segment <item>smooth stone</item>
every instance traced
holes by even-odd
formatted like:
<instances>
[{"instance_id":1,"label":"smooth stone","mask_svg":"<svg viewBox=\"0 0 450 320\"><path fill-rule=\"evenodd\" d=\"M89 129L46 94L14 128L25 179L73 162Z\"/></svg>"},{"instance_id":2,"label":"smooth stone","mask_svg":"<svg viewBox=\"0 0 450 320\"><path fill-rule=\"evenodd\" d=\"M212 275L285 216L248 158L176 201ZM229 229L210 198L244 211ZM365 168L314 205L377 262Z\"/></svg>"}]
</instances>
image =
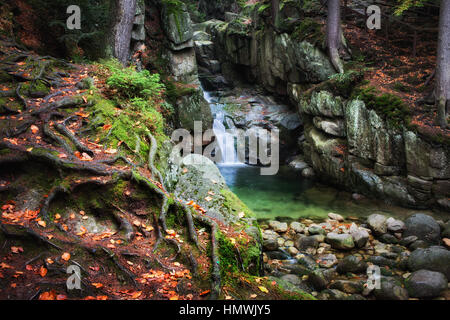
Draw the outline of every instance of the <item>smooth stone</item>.
<instances>
[{"instance_id":1,"label":"smooth stone","mask_svg":"<svg viewBox=\"0 0 450 320\"><path fill-rule=\"evenodd\" d=\"M360 248L364 247L369 239L370 235L366 229L360 228L354 223L352 223L352 224L349 231L351 236L352 236L356 246Z\"/></svg>"},{"instance_id":2,"label":"smooth stone","mask_svg":"<svg viewBox=\"0 0 450 320\"><path fill-rule=\"evenodd\" d=\"M447 289L448 283L447 279L443 273L426 270L420 270L414 272L406 279L405 284L406 288L408 292L411 297L422 298L430 298L439 296L443 291Z\"/></svg>"},{"instance_id":3,"label":"smooth stone","mask_svg":"<svg viewBox=\"0 0 450 320\"><path fill-rule=\"evenodd\" d=\"M423 269L439 272L443 273L449 280L450 276L450 251L443 247L437 246L433 246L428 248L422 249L418 249L412 252L408 260L408 266L411 271L417 271Z\"/></svg>"},{"instance_id":4,"label":"smooth stone","mask_svg":"<svg viewBox=\"0 0 450 320\"><path fill-rule=\"evenodd\" d=\"M305 226L299 222L293 222L290 224L290 228L295 231L295 232L300 233L304 232L305 228Z\"/></svg>"},{"instance_id":5,"label":"smooth stone","mask_svg":"<svg viewBox=\"0 0 450 320\"><path fill-rule=\"evenodd\" d=\"M312 258L306 255L300 254L294 257L298 260L297 261L299 264L304 266L310 270L314 270L318 268L319 267L316 261Z\"/></svg>"},{"instance_id":6,"label":"smooth stone","mask_svg":"<svg viewBox=\"0 0 450 320\"><path fill-rule=\"evenodd\" d=\"M287 223L276 221L271 221L270 220L269 225L275 232L279 232L283 233L287 231L288 227Z\"/></svg>"},{"instance_id":7,"label":"smooth stone","mask_svg":"<svg viewBox=\"0 0 450 320\"><path fill-rule=\"evenodd\" d=\"M389 218L388 218L386 222L388 231L395 232L393 233L401 231L405 228L405 224L403 221L395 219L391 217Z\"/></svg>"},{"instance_id":8,"label":"smooth stone","mask_svg":"<svg viewBox=\"0 0 450 320\"><path fill-rule=\"evenodd\" d=\"M278 242L274 239L267 239L263 240L263 247L265 251L276 251L278 248Z\"/></svg>"},{"instance_id":9,"label":"smooth stone","mask_svg":"<svg viewBox=\"0 0 450 320\"><path fill-rule=\"evenodd\" d=\"M408 291L401 286L399 282L392 278L382 277L380 283L380 288L377 288L373 291L375 296L379 300L408 300L409 298Z\"/></svg>"},{"instance_id":10,"label":"smooth stone","mask_svg":"<svg viewBox=\"0 0 450 320\"><path fill-rule=\"evenodd\" d=\"M367 218L367 222L371 230L373 230L375 234L383 234L387 232L387 217L383 215L377 214L372 214Z\"/></svg>"},{"instance_id":11,"label":"smooth stone","mask_svg":"<svg viewBox=\"0 0 450 320\"><path fill-rule=\"evenodd\" d=\"M337 267L336 266L336 271L341 274L351 273L355 273L357 274L366 272L367 268L367 263L365 262L360 258L356 256L352 255L350 255L339 261Z\"/></svg>"},{"instance_id":12,"label":"smooth stone","mask_svg":"<svg viewBox=\"0 0 450 320\"><path fill-rule=\"evenodd\" d=\"M308 229L308 233L311 235L320 235L318 234L324 235L326 234L326 230L321 227L322 226L316 225L311 225Z\"/></svg>"},{"instance_id":13,"label":"smooth stone","mask_svg":"<svg viewBox=\"0 0 450 320\"><path fill-rule=\"evenodd\" d=\"M328 217L333 220L335 220L339 222L343 222L345 220L341 215L334 213L328 213Z\"/></svg>"},{"instance_id":14,"label":"smooth stone","mask_svg":"<svg viewBox=\"0 0 450 320\"><path fill-rule=\"evenodd\" d=\"M363 286L363 282L359 281L343 280L335 280L330 286L331 289L335 289L351 294L357 294L362 293L364 288Z\"/></svg>"},{"instance_id":15,"label":"smooth stone","mask_svg":"<svg viewBox=\"0 0 450 320\"><path fill-rule=\"evenodd\" d=\"M388 233L386 233L382 235L377 238L382 242L388 244L397 244L399 242L397 238L393 235Z\"/></svg>"},{"instance_id":16,"label":"smooth stone","mask_svg":"<svg viewBox=\"0 0 450 320\"><path fill-rule=\"evenodd\" d=\"M326 268L330 268L337 264L338 262L338 260L334 254L322 254L317 257L317 261L320 267Z\"/></svg>"},{"instance_id":17,"label":"smooth stone","mask_svg":"<svg viewBox=\"0 0 450 320\"><path fill-rule=\"evenodd\" d=\"M417 236L419 240L425 241L431 244L438 244L440 240L440 227L436 220L430 216L425 214L418 213L411 216L407 218L405 222L405 226L404 237L413 236Z\"/></svg>"},{"instance_id":18,"label":"smooth stone","mask_svg":"<svg viewBox=\"0 0 450 320\"><path fill-rule=\"evenodd\" d=\"M319 244L319 243L315 237L313 236L304 236L306 237L301 237L296 240L295 243L295 247L300 251L304 251L310 248L314 248L314 249L318 248Z\"/></svg>"},{"instance_id":19,"label":"smooth stone","mask_svg":"<svg viewBox=\"0 0 450 320\"><path fill-rule=\"evenodd\" d=\"M355 246L352 235L347 234L328 233L325 240L328 243L332 246L332 248L344 250L350 250L354 248Z\"/></svg>"}]
</instances>

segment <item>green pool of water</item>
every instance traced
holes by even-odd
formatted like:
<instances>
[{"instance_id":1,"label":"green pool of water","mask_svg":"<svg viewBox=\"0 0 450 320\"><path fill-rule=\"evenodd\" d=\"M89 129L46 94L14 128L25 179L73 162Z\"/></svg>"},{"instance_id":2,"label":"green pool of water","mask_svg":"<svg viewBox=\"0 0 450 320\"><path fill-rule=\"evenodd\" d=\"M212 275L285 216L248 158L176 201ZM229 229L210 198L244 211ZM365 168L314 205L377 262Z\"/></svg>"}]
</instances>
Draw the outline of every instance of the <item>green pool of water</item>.
<instances>
[{"instance_id":1,"label":"green pool of water","mask_svg":"<svg viewBox=\"0 0 450 320\"><path fill-rule=\"evenodd\" d=\"M351 194L334 188L323 186L305 179L298 172L288 167L282 167L277 175L271 176L260 176L260 168L242 165L231 166L217 165L230 188L248 207L254 211L259 219L273 219L282 217L295 219L304 218L325 218L329 212L334 212L347 217L355 217L362 218L374 213L379 213L404 219L408 216L418 212L423 212L438 217L440 216L430 211L418 211L390 205L381 200L365 198L357 201L353 200Z\"/></svg>"}]
</instances>

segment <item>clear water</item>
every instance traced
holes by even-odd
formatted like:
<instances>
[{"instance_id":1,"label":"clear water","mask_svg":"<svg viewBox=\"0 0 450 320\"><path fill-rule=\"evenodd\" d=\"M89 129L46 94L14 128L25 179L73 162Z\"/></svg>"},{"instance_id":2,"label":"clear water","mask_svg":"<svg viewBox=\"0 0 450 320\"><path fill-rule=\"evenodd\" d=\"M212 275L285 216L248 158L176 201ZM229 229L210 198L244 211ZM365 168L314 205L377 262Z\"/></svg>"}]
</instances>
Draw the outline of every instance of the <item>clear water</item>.
<instances>
[{"instance_id":1,"label":"clear water","mask_svg":"<svg viewBox=\"0 0 450 320\"><path fill-rule=\"evenodd\" d=\"M408 216L418 212L424 212L439 218L439 215L428 211L418 211L390 205L377 199L365 199L354 201L350 193L342 191L315 183L302 177L300 173L288 167L282 167L277 175L271 176L260 176L260 168L246 165L219 165L218 166L228 185L231 189L248 207L254 211L259 219L290 218L294 219L305 218L325 218L329 212L334 212L347 217L363 218L374 213L379 213L404 219Z\"/></svg>"},{"instance_id":2,"label":"clear water","mask_svg":"<svg viewBox=\"0 0 450 320\"><path fill-rule=\"evenodd\" d=\"M302 177L299 172L287 166L280 169L277 175L269 176L264 176L259 173L261 168L238 163L226 164L232 162L236 162L235 155L234 139L226 139L227 135L223 124L224 120L224 105L217 103L217 93L205 92L205 98L210 104L215 120L214 131L219 140L220 151L225 154L225 161L217 165L231 190L251 209L255 212L259 219L289 218L293 219L306 218L319 219L327 217L328 213L332 212L340 214L345 217L363 218L374 213L379 213L404 219L408 216L418 212L423 212L439 218L445 218L445 214L437 214L430 211L418 211L390 205L379 199L371 199L365 198L357 201L353 200L351 194L331 187L322 185Z\"/></svg>"}]
</instances>

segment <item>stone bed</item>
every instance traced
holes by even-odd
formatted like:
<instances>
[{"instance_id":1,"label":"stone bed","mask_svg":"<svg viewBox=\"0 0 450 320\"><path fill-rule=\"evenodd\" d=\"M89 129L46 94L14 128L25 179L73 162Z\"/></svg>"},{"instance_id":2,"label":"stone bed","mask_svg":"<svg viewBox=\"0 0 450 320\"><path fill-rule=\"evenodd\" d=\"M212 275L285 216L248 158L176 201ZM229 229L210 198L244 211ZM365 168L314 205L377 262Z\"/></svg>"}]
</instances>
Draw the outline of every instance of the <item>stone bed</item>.
<instances>
[{"instance_id":1,"label":"stone bed","mask_svg":"<svg viewBox=\"0 0 450 320\"><path fill-rule=\"evenodd\" d=\"M261 223L264 252L264 263L266 273L283 283L287 287L301 289L311 293L319 299L368 299L391 300L424 299L450 299L449 278L450 280L450 222L437 221L430 216L420 213L412 215L404 221L378 214L371 214L366 221L346 220L338 214L330 213L325 221L320 222L307 219L287 222L271 221ZM379 268L379 284L374 290L370 284L368 271Z\"/></svg>"}]
</instances>

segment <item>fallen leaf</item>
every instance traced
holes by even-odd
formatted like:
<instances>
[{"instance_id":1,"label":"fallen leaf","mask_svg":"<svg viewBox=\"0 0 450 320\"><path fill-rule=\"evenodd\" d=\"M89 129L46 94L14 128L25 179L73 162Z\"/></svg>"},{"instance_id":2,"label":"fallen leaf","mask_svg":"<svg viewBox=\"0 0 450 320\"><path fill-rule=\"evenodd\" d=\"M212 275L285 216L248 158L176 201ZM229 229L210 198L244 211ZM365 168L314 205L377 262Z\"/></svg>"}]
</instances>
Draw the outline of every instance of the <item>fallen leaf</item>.
<instances>
[{"instance_id":1,"label":"fallen leaf","mask_svg":"<svg viewBox=\"0 0 450 320\"><path fill-rule=\"evenodd\" d=\"M46 222L41 220L42 221L39 221L37 222L39 226L44 227L45 229L46 225Z\"/></svg>"},{"instance_id":2,"label":"fallen leaf","mask_svg":"<svg viewBox=\"0 0 450 320\"><path fill-rule=\"evenodd\" d=\"M21 247L13 247L15 246L11 247L11 252L15 254L21 253L23 252L23 248Z\"/></svg>"},{"instance_id":3,"label":"fallen leaf","mask_svg":"<svg viewBox=\"0 0 450 320\"><path fill-rule=\"evenodd\" d=\"M64 253L61 257L63 260L68 261L69 261L71 257L70 253L66 253L68 252Z\"/></svg>"},{"instance_id":4,"label":"fallen leaf","mask_svg":"<svg viewBox=\"0 0 450 320\"><path fill-rule=\"evenodd\" d=\"M92 283L93 286L98 289L103 287L103 284L101 283Z\"/></svg>"},{"instance_id":5,"label":"fallen leaf","mask_svg":"<svg viewBox=\"0 0 450 320\"><path fill-rule=\"evenodd\" d=\"M38 132L39 132L39 128L35 125L31 125L30 130L31 128L32 133L35 134Z\"/></svg>"},{"instance_id":6,"label":"fallen leaf","mask_svg":"<svg viewBox=\"0 0 450 320\"><path fill-rule=\"evenodd\" d=\"M41 277L45 277L48 271L47 270L44 266L41 266L39 272L39 273Z\"/></svg>"},{"instance_id":7,"label":"fallen leaf","mask_svg":"<svg viewBox=\"0 0 450 320\"><path fill-rule=\"evenodd\" d=\"M263 286L259 286L258 288L263 292L265 293L269 293L268 289Z\"/></svg>"}]
</instances>

